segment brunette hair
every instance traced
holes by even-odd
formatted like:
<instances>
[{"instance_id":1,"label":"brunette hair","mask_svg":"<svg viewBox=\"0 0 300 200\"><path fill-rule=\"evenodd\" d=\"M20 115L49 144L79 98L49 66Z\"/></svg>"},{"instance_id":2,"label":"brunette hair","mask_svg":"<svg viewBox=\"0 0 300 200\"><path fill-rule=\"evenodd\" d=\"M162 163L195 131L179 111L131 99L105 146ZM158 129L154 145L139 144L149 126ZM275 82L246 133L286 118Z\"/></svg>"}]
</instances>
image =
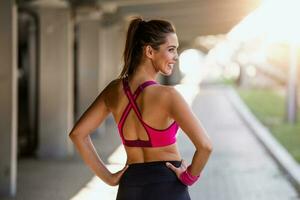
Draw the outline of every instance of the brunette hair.
<instances>
[{"instance_id":1,"label":"brunette hair","mask_svg":"<svg viewBox=\"0 0 300 200\"><path fill-rule=\"evenodd\" d=\"M140 64L143 53L143 46L150 45L153 49L158 50L160 45L166 42L166 38L167 34L171 33L175 33L175 29L171 22L164 20L155 20L145 21L140 17L135 17L130 23L128 28L125 47L123 55L124 61L124 65L121 73L119 76L120 78L132 75L135 71L138 65Z\"/></svg>"}]
</instances>

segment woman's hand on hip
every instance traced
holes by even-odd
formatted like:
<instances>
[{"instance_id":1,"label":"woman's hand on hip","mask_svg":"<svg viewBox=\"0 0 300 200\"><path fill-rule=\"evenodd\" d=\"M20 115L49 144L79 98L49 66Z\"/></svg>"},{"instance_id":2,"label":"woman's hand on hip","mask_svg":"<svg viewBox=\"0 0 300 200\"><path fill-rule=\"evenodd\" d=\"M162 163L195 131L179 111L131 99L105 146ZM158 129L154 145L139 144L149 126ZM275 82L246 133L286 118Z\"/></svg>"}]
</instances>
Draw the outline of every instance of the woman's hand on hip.
<instances>
[{"instance_id":1,"label":"woman's hand on hip","mask_svg":"<svg viewBox=\"0 0 300 200\"><path fill-rule=\"evenodd\" d=\"M185 160L182 160L180 167L176 168L178 167L176 167L172 164L168 162L166 162L166 166L172 170L173 170L179 179L180 175L180 174L184 172L187 168L187 164Z\"/></svg>"},{"instance_id":2,"label":"woman's hand on hip","mask_svg":"<svg viewBox=\"0 0 300 200\"><path fill-rule=\"evenodd\" d=\"M114 186L118 185L122 176L128 167L128 165L126 165L123 169L115 173L112 173L110 177L108 185L109 184L110 186Z\"/></svg>"}]
</instances>

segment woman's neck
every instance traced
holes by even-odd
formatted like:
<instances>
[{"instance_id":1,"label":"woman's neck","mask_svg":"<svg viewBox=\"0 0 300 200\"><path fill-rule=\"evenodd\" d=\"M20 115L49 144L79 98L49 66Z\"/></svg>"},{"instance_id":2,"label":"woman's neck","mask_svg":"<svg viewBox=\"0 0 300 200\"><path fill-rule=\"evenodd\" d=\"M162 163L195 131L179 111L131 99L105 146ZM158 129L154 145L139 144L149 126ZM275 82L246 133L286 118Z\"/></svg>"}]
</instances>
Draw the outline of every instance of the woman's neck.
<instances>
[{"instance_id":1,"label":"woman's neck","mask_svg":"<svg viewBox=\"0 0 300 200\"><path fill-rule=\"evenodd\" d=\"M145 81L150 80L156 80L157 75L158 73L151 64L143 63L137 67L137 69L134 74L130 77L129 78L130 82L132 82L134 84L139 84Z\"/></svg>"}]
</instances>

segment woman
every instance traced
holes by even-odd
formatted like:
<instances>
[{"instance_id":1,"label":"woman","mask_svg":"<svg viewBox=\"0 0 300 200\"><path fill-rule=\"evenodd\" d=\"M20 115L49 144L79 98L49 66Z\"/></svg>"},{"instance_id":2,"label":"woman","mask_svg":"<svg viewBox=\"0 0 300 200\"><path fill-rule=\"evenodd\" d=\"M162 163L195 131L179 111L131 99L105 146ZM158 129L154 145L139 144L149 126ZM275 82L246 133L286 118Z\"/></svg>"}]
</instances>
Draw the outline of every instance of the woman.
<instances>
[{"instance_id":1,"label":"woman","mask_svg":"<svg viewBox=\"0 0 300 200\"><path fill-rule=\"evenodd\" d=\"M212 145L205 131L181 95L171 86L165 86L158 84L155 80L158 73L165 75L171 75L174 65L178 58L177 52L178 42L174 27L170 22L162 20L151 20L146 22L140 18L136 18L131 21L128 29L124 55L124 67L119 77L108 84L75 125L69 135L85 162L99 178L111 186L119 185L117 200L152 199L158 200L162 199L183 200L190 199L187 187L197 181L212 151ZM111 173L99 157L93 145L89 135L101 124L111 112L118 125L119 132L127 154L126 166L116 173ZM187 165L180 155L176 142L176 136L179 126L185 132L196 148L191 165Z\"/></svg>"}]
</instances>

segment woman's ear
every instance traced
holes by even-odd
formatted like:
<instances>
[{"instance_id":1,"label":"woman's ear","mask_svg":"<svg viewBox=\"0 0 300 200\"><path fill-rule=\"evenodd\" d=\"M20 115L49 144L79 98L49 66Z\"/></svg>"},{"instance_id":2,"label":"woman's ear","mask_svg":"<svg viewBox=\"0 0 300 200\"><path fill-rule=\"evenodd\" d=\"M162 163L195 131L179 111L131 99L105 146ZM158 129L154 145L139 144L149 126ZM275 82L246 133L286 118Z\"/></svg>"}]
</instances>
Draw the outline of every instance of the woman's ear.
<instances>
[{"instance_id":1,"label":"woman's ear","mask_svg":"<svg viewBox=\"0 0 300 200\"><path fill-rule=\"evenodd\" d=\"M149 45L148 45L144 47L145 52L145 56L148 58L153 59L154 53L154 49Z\"/></svg>"}]
</instances>

